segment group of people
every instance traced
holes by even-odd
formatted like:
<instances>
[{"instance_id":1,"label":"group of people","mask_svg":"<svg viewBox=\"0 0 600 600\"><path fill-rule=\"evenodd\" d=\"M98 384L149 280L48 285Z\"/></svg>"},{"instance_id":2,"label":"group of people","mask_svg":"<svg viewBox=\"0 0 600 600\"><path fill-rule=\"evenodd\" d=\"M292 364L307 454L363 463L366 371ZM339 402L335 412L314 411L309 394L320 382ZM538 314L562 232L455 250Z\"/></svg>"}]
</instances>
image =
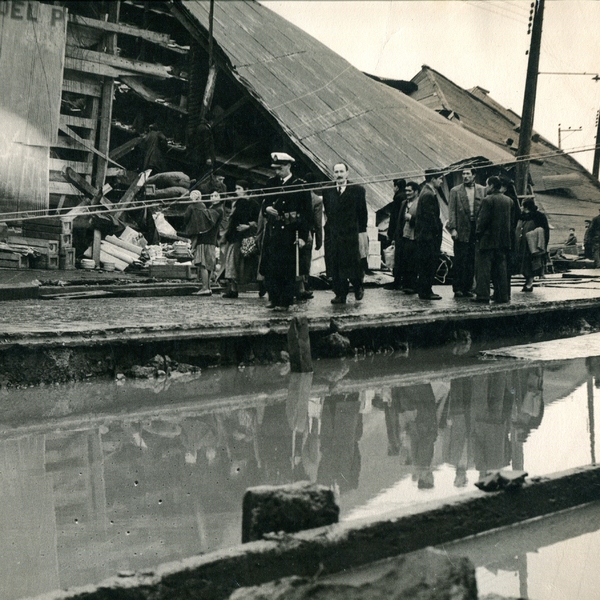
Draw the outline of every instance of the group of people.
<instances>
[{"instance_id":1,"label":"group of people","mask_svg":"<svg viewBox=\"0 0 600 600\"><path fill-rule=\"evenodd\" d=\"M184 235L191 237L195 263L198 267L202 285L198 295L211 295L210 282L216 268L216 246L220 245L222 262L225 266L224 274L229 286L223 297L238 298L238 285L257 279L260 285L259 295L269 294L267 307L279 311L287 311L294 301L312 298L312 292L306 289L311 264L313 247L318 251L324 243L327 268L335 295L332 304L345 304L351 285L356 300L361 301L364 295L364 238L367 226L367 209L365 188L348 181L349 167L342 162L333 166L334 183L320 191L292 173L293 157L283 152L273 152L271 156L271 166L276 172L260 193L249 194L248 181L236 181L235 199L229 212L224 209L224 185L211 181L189 195L192 202L186 211ZM327 220L323 227L323 214Z\"/></svg>"},{"instance_id":2,"label":"group of people","mask_svg":"<svg viewBox=\"0 0 600 600\"><path fill-rule=\"evenodd\" d=\"M186 225L184 234L192 238L195 262L203 285L198 295L211 295L210 282L217 266L216 247L220 247L222 273L228 283L224 298L238 298L238 285L259 280L259 296L268 295L268 308L284 312L297 300L309 299L313 295L307 288L313 249L324 247L326 269L334 293L333 304L345 304L351 289L357 302L364 298L365 244L368 217L365 187L349 181L349 166L342 162L333 165L333 181L317 185L309 175L309 183L292 173L293 157L283 152L273 152L270 165L276 172L262 191L250 193L248 180L237 180L235 188L235 198L228 211L224 206L225 184L212 178L200 191L193 191L185 217ZM543 273L549 238L548 219L537 208L532 198L526 198L520 206L509 178L490 176L485 187L476 183L474 169L465 167L462 172L463 183L451 189L446 227L454 243L453 290L455 298L469 298L476 302L509 303L511 293L510 276L520 272L525 278L524 292L532 292L534 277ZM385 288L418 295L421 300L436 300L442 297L432 291L439 265L444 225L440 209L444 172L428 168L424 184L396 178L387 238L395 244L394 281Z\"/></svg>"},{"instance_id":3,"label":"group of people","mask_svg":"<svg viewBox=\"0 0 600 600\"><path fill-rule=\"evenodd\" d=\"M463 183L451 189L446 227L452 237L454 249L452 289L456 298L470 298L473 302L489 303L490 299L497 303L509 302L511 293L510 278L513 273L521 273L525 278L524 292L532 292L534 276L543 274L549 238L549 228L546 216L538 210L533 198L526 198L520 206L516 195L507 195L512 182L507 178L495 176L488 177L485 187L476 183L473 168L465 168L462 172ZM425 184L421 187L415 182L399 179L394 181L395 192L387 238L395 244L394 261L394 281L386 288L400 290L407 294L418 294L419 299L436 300L442 298L431 290L439 264L443 227L440 212L440 190L443 183L443 172L428 169L425 174ZM489 284L493 283L493 297Z\"/></svg>"}]
</instances>

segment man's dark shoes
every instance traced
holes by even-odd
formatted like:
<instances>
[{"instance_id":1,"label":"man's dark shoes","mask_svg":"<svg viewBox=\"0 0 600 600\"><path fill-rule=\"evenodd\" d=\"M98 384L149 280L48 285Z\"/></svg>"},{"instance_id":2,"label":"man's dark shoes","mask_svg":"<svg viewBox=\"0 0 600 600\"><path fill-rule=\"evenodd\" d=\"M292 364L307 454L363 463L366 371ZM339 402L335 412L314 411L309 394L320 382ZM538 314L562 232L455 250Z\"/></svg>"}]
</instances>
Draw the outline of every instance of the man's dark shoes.
<instances>
[{"instance_id":1,"label":"man's dark shoes","mask_svg":"<svg viewBox=\"0 0 600 600\"><path fill-rule=\"evenodd\" d=\"M266 306L267 309L273 309L277 306L272 302L269 302Z\"/></svg>"},{"instance_id":2,"label":"man's dark shoes","mask_svg":"<svg viewBox=\"0 0 600 600\"><path fill-rule=\"evenodd\" d=\"M454 297L456 298L460 298L464 297L464 296L463 292L459 290L454 292Z\"/></svg>"},{"instance_id":3,"label":"man's dark shoes","mask_svg":"<svg viewBox=\"0 0 600 600\"><path fill-rule=\"evenodd\" d=\"M331 300L331 304L344 304L346 303L346 299L345 297L337 296Z\"/></svg>"},{"instance_id":4,"label":"man's dark shoes","mask_svg":"<svg viewBox=\"0 0 600 600\"><path fill-rule=\"evenodd\" d=\"M489 304L489 299L487 298L481 298L476 296L472 298L471 297L471 302L477 303L488 304Z\"/></svg>"},{"instance_id":5,"label":"man's dark shoes","mask_svg":"<svg viewBox=\"0 0 600 600\"><path fill-rule=\"evenodd\" d=\"M427 294L419 295L419 298L425 300L439 300L443 298L440 295L433 293L429 294Z\"/></svg>"},{"instance_id":6,"label":"man's dark shoes","mask_svg":"<svg viewBox=\"0 0 600 600\"><path fill-rule=\"evenodd\" d=\"M355 298L357 301L361 301L363 299L364 295L364 288L360 287L355 292Z\"/></svg>"},{"instance_id":7,"label":"man's dark shoes","mask_svg":"<svg viewBox=\"0 0 600 600\"><path fill-rule=\"evenodd\" d=\"M231 290L222 294L222 297L225 298L229 298L233 299L234 298L238 298L238 292L236 291L231 291Z\"/></svg>"},{"instance_id":8,"label":"man's dark shoes","mask_svg":"<svg viewBox=\"0 0 600 600\"><path fill-rule=\"evenodd\" d=\"M463 296L463 297L468 298L472 298L476 295L472 292L468 291L464 292L462 292Z\"/></svg>"},{"instance_id":9,"label":"man's dark shoes","mask_svg":"<svg viewBox=\"0 0 600 600\"><path fill-rule=\"evenodd\" d=\"M297 299L300 300L308 300L313 298L314 294L312 292L306 291L302 291L304 292L299 292L297 295Z\"/></svg>"},{"instance_id":10,"label":"man's dark shoes","mask_svg":"<svg viewBox=\"0 0 600 600\"><path fill-rule=\"evenodd\" d=\"M391 282L384 285L383 284L383 289L388 290L399 290L401 289L400 285L395 282Z\"/></svg>"},{"instance_id":11,"label":"man's dark shoes","mask_svg":"<svg viewBox=\"0 0 600 600\"><path fill-rule=\"evenodd\" d=\"M522 289L521 291L524 292L533 292L533 284L531 287L527 287L526 284Z\"/></svg>"},{"instance_id":12,"label":"man's dark shoes","mask_svg":"<svg viewBox=\"0 0 600 600\"><path fill-rule=\"evenodd\" d=\"M416 293L417 292L413 289L409 288L403 288L403 293L407 295L412 295Z\"/></svg>"}]
</instances>

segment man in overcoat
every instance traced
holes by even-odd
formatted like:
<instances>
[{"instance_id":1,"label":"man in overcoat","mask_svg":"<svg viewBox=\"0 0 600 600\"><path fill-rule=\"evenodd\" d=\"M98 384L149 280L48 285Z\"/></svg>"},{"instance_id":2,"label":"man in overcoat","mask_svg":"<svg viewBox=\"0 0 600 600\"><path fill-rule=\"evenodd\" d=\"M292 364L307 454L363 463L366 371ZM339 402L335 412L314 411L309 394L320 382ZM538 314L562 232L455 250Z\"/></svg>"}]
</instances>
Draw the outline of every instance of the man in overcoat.
<instances>
[{"instance_id":1,"label":"man in overcoat","mask_svg":"<svg viewBox=\"0 0 600 600\"><path fill-rule=\"evenodd\" d=\"M477 216L485 193L485 187L475 183L475 177L472 168L464 168L462 172L463 183L452 188L450 192L448 221L447 228L454 242L454 266L453 289L455 297L472 297L475 263L475 229Z\"/></svg>"},{"instance_id":2,"label":"man in overcoat","mask_svg":"<svg viewBox=\"0 0 600 600\"><path fill-rule=\"evenodd\" d=\"M323 193L323 204L327 222L327 242L324 252L329 253L329 264L331 268L332 286L335 296L331 301L334 304L345 304L351 282L357 302L363 299L364 293L363 282L364 272L360 260L359 233L366 232L368 218L365 187L348 182L348 166L343 163L336 163L333 168L335 185L325 189Z\"/></svg>"},{"instance_id":3,"label":"man in overcoat","mask_svg":"<svg viewBox=\"0 0 600 600\"><path fill-rule=\"evenodd\" d=\"M438 169L426 169L425 174L425 183L419 195L415 220L415 239L417 250L418 273L417 290L420 299L429 300L438 300L442 297L433 292L432 288L439 263L439 257L442 240L442 222L440 216L439 196L438 191L443 183L443 175Z\"/></svg>"},{"instance_id":4,"label":"man in overcoat","mask_svg":"<svg viewBox=\"0 0 600 600\"><path fill-rule=\"evenodd\" d=\"M305 190L305 181L291 173L291 165L296 161L289 154L281 152L271 153L272 167L276 172L276 176L268 180L264 193L261 211L265 220L265 227L260 264L260 272L264 276L270 302L268 307L278 310L287 310L293 302L296 289L296 279L300 274L297 270L297 251L307 243L312 215L312 204L310 192Z\"/></svg>"},{"instance_id":5,"label":"man in overcoat","mask_svg":"<svg viewBox=\"0 0 600 600\"><path fill-rule=\"evenodd\" d=\"M503 303L509 302L510 296L510 276L508 270L508 258L512 244L513 200L501 193L501 181L499 177L493 176L487 179L486 195L482 202L476 225L476 234L477 244L475 268L476 286L475 291L477 296L471 300L488 304L490 297L490 279L494 286L494 302Z\"/></svg>"}]
</instances>

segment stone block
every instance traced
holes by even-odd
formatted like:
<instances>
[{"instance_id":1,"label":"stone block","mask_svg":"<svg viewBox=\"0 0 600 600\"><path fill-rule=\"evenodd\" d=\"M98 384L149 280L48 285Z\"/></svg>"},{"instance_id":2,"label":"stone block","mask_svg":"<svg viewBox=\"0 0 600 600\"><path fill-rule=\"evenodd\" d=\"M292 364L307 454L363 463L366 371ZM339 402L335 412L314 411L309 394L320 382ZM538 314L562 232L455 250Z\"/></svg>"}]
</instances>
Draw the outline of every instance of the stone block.
<instances>
[{"instance_id":1,"label":"stone block","mask_svg":"<svg viewBox=\"0 0 600 600\"><path fill-rule=\"evenodd\" d=\"M413 600L440 600L444 599L461 600L477 600L477 590L474 567L467 558L449 559L445 553L430 548L415 553L373 563L359 569L351 570L343 574L317 580L313 578L290 577L270 582L259 586L237 589L228 600Z\"/></svg>"},{"instance_id":2,"label":"stone block","mask_svg":"<svg viewBox=\"0 0 600 600\"><path fill-rule=\"evenodd\" d=\"M339 508L335 501L334 492L327 487L306 482L299 482L294 484L279 486L261 486L249 488L244 495L242 513L242 543L263 539L265 534L282 532L291 533L337 523L339 518Z\"/></svg>"}]
</instances>

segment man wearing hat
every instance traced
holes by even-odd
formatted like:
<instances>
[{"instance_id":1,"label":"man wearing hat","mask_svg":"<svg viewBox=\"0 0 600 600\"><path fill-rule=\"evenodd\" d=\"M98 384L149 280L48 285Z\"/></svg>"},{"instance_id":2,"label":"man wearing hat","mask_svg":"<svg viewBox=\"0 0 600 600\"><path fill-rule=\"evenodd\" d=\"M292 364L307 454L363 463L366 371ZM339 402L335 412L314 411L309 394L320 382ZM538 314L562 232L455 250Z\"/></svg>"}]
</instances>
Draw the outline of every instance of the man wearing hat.
<instances>
[{"instance_id":1,"label":"man wearing hat","mask_svg":"<svg viewBox=\"0 0 600 600\"><path fill-rule=\"evenodd\" d=\"M287 310L294 300L296 289L296 279L300 274L297 270L297 252L307 243L312 216L312 203L310 193L304 189L305 181L291 174L291 166L296 160L285 152L275 152L271 154L272 167L276 173L275 177L268 180L264 193L261 211L266 222L260 265L260 273L264 276L270 302L268 307L278 310Z\"/></svg>"},{"instance_id":2,"label":"man wearing hat","mask_svg":"<svg viewBox=\"0 0 600 600\"><path fill-rule=\"evenodd\" d=\"M417 289L419 298L425 300L437 300L442 298L433 292L432 288L439 263L439 257L442 240L442 222L440 217L439 190L443 183L443 175L438 169L426 169L425 174L425 183L419 195L415 220L414 238L416 243L417 251L418 274Z\"/></svg>"}]
</instances>

